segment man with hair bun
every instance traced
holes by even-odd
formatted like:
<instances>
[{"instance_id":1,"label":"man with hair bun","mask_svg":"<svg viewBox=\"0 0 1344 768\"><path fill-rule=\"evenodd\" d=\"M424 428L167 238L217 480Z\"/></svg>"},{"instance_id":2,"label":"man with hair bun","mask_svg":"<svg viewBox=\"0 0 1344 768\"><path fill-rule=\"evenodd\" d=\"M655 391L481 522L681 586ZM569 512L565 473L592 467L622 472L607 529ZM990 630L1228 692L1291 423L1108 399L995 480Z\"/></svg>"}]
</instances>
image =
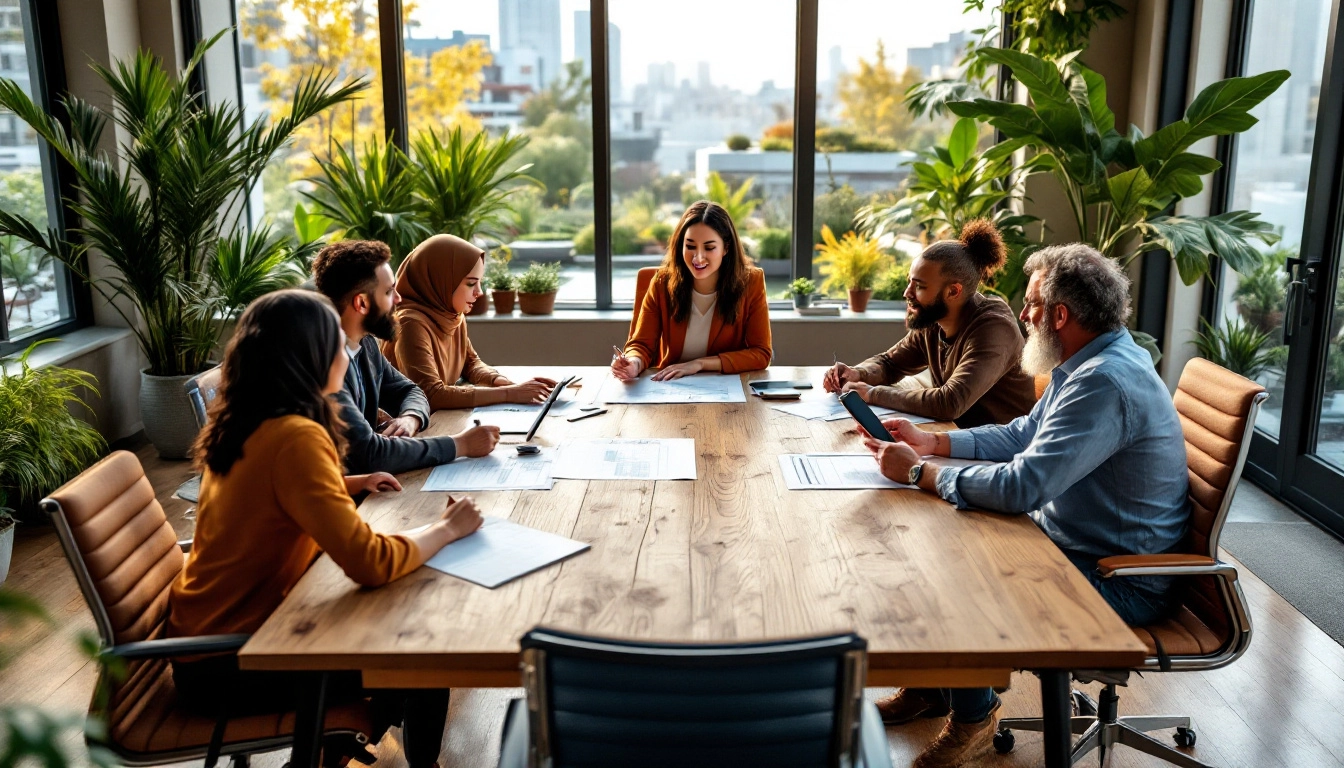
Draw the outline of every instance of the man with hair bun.
<instances>
[{"instance_id":1,"label":"man with hair bun","mask_svg":"<svg viewBox=\"0 0 1344 768\"><path fill-rule=\"evenodd\" d=\"M962 428L1006 423L1029 412L1035 402L1034 382L1018 365L1024 341L1011 308L1002 298L978 292L979 285L1002 268L1007 256L999 233L989 220L979 219L966 223L959 239L935 242L913 261L906 291L908 332L895 346L852 367L838 362L826 374L822 383L828 392L855 391L868 403L942 421L952 421ZM933 387L892 386L927 369L931 372Z\"/></svg>"},{"instance_id":2,"label":"man with hair bun","mask_svg":"<svg viewBox=\"0 0 1344 768\"><path fill-rule=\"evenodd\" d=\"M936 434L922 430L902 418L883 422L898 442L865 441L884 476L936 493L959 508L1030 516L1129 625L1147 625L1167 615L1173 606L1171 577L1102 578L1097 569L1098 560L1112 556L1163 554L1179 549L1191 514L1185 442L1178 414L1148 352L1135 343L1124 325L1129 313L1129 281L1117 263L1085 244L1046 247L1029 257L1024 270L1030 275L1021 318L1029 330L1022 366L1029 375L1050 375L1050 382L1032 412L1003 426L991 425ZM940 735L915 762L915 768L943 768L973 764L991 753L1000 702L991 689L904 689L876 702L885 722L898 725L918 718L951 716ZM984 464L957 467L939 457L981 460Z\"/></svg>"}]
</instances>

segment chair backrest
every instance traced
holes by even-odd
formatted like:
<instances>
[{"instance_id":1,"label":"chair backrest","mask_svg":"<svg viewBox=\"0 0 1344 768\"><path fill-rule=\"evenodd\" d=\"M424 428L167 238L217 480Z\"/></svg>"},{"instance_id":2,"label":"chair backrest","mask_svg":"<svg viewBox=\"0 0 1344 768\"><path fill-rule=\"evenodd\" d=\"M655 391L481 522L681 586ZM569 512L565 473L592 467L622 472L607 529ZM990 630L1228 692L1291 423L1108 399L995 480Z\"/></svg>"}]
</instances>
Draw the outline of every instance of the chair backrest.
<instances>
[{"instance_id":1,"label":"chair backrest","mask_svg":"<svg viewBox=\"0 0 1344 768\"><path fill-rule=\"evenodd\" d=\"M1050 373L1033 376L1035 397L1038 402L1041 399L1045 390L1051 382L1051 375Z\"/></svg>"},{"instance_id":2,"label":"chair backrest","mask_svg":"<svg viewBox=\"0 0 1344 768\"><path fill-rule=\"evenodd\" d=\"M1218 540L1241 475L1254 431L1255 419L1261 405L1268 396L1264 387L1202 358L1193 358L1184 367L1173 401L1180 419L1185 440L1192 510L1188 535L1189 552L1218 559Z\"/></svg>"},{"instance_id":3,"label":"chair backrest","mask_svg":"<svg viewBox=\"0 0 1344 768\"><path fill-rule=\"evenodd\" d=\"M858 745L858 730L866 668L866 642L854 634L741 645L695 645L643 643L592 638L539 628L522 637L524 683L527 689L534 765L609 767L639 765L646 768L769 765L773 768L852 765Z\"/></svg>"},{"instance_id":4,"label":"chair backrest","mask_svg":"<svg viewBox=\"0 0 1344 768\"><path fill-rule=\"evenodd\" d=\"M217 394L221 379L221 369L219 365L191 378L183 385L191 404L198 428L203 429L208 421L209 408Z\"/></svg>"},{"instance_id":5,"label":"chair backrest","mask_svg":"<svg viewBox=\"0 0 1344 768\"><path fill-rule=\"evenodd\" d=\"M628 338L633 337L636 325L644 299L653 278L659 267L643 267L638 270L636 277L635 293L633 309Z\"/></svg>"},{"instance_id":6,"label":"chair backrest","mask_svg":"<svg viewBox=\"0 0 1344 768\"><path fill-rule=\"evenodd\" d=\"M105 647L156 638L167 618L169 589L183 567L184 558L175 534L136 455L125 451L115 451L42 500L41 508L51 516L66 556L71 565Z\"/></svg>"}]
</instances>

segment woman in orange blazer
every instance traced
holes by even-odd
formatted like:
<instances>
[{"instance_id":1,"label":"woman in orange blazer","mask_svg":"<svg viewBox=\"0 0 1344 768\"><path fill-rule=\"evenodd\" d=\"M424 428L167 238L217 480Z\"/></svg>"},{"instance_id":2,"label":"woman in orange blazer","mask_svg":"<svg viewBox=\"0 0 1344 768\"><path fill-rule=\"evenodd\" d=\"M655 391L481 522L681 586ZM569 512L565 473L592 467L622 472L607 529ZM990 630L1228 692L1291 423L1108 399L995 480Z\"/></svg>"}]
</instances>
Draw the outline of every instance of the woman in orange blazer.
<instances>
[{"instance_id":1,"label":"woman in orange blazer","mask_svg":"<svg viewBox=\"0 0 1344 768\"><path fill-rule=\"evenodd\" d=\"M652 378L665 381L702 372L736 373L767 368L772 360L771 334L763 270L751 266L729 215L721 205L703 200L691 205L681 218L660 269L651 282L638 313L633 335L612 362L613 374L622 381L634 381L646 367L662 369Z\"/></svg>"}]
</instances>

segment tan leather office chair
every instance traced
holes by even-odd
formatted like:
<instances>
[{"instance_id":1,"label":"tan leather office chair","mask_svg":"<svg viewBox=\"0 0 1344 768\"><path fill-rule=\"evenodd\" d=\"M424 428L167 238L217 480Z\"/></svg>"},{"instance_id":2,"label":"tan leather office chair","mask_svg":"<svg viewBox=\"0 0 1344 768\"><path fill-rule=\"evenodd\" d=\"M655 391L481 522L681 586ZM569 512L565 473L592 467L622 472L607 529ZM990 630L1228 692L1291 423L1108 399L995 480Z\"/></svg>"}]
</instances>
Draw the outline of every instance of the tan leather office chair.
<instances>
[{"instance_id":1,"label":"tan leather office chair","mask_svg":"<svg viewBox=\"0 0 1344 768\"><path fill-rule=\"evenodd\" d=\"M1034 381L1034 386L1035 398L1039 401L1042 397L1045 390L1048 386L1051 380L1051 374L1042 374L1033 377Z\"/></svg>"},{"instance_id":2,"label":"tan leather office chair","mask_svg":"<svg viewBox=\"0 0 1344 768\"><path fill-rule=\"evenodd\" d=\"M98 689L108 686L105 702L96 692L89 712L107 725L106 740L99 743L114 752L125 765L143 766L203 758L212 767L220 755L231 755L235 765L245 765L249 755L287 747L291 743L295 717L293 712L218 719L189 713L177 703L169 658L189 654L238 651L249 635L221 635L170 639L164 637L170 587L182 569L190 541L178 542L137 457L128 452L117 450L42 500L41 508L50 515L82 593L94 617L103 650L125 662L125 678L114 681L101 669ZM330 708L325 723L328 738L352 748L334 757L361 754L372 727L365 706L358 705Z\"/></svg>"},{"instance_id":3,"label":"tan leather office chair","mask_svg":"<svg viewBox=\"0 0 1344 768\"><path fill-rule=\"evenodd\" d=\"M659 268L655 267L644 267L639 269L636 276L635 295L632 316L629 329L628 338L633 338L635 331L636 325L643 302L652 280Z\"/></svg>"},{"instance_id":4,"label":"tan leather office chair","mask_svg":"<svg viewBox=\"0 0 1344 768\"><path fill-rule=\"evenodd\" d=\"M1133 670L1078 671L1073 676L1083 682L1105 682L1099 702L1075 690L1074 701L1081 714L1073 718L1072 731L1082 736L1072 750L1073 763L1093 750L1101 750L1101 765L1106 765L1106 753L1120 743L1184 768L1208 768L1205 764L1146 734L1174 727L1176 745L1194 747L1197 735L1188 716L1117 717L1118 701L1115 688L1126 683L1129 672L1207 671L1230 664L1246 652L1251 638L1251 621L1235 567L1218 561L1218 541L1243 469L1259 409L1268 396L1263 387L1199 357L1187 363L1173 398L1185 438L1192 512L1183 553L1120 556L1101 559L1097 568L1104 577L1179 576L1179 607L1170 617L1151 625L1132 628L1150 652L1143 665ZM1041 731L1040 719L1004 719L994 742L1001 753L1012 750L1012 729Z\"/></svg>"}]
</instances>

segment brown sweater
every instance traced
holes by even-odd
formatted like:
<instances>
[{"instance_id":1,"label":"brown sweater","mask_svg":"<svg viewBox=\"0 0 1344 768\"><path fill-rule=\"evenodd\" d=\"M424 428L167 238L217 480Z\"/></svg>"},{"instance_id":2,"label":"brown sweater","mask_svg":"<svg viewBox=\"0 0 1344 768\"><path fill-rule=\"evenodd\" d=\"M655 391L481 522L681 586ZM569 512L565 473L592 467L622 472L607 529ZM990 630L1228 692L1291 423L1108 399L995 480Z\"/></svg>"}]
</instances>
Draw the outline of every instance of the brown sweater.
<instances>
[{"instance_id":1,"label":"brown sweater","mask_svg":"<svg viewBox=\"0 0 1344 768\"><path fill-rule=\"evenodd\" d=\"M493 384L502 375L481 360L468 339L466 320L462 318L447 327L422 313L408 310L397 310L399 329L395 342L382 342L382 352L389 362L424 391L432 410L468 408L506 402L506 392ZM469 384L458 384L459 380L465 380Z\"/></svg>"},{"instance_id":2,"label":"brown sweater","mask_svg":"<svg viewBox=\"0 0 1344 768\"><path fill-rule=\"evenodd\" d=\"M1011 308L999 297L976 294L963 310L967 314L955 338L945 340L940 325L908 332L894 347L855 366L865 383L874 385L868 399L870 403L942 421L954 421L959 428L1006 423L1029 412L1035 404L1034 381L1021 370L1020 361L1024 340ZM933 388L901 389L888 386L928 368L934 383Z\"/></svg>"},{"instance_id":3,"label":"brown sweater","mask_svg":"<svg viewBox=\"0 0 1344 768\"><path fill-rule=\"evenodd\" d=\"M224 476L207 469L202 479L193 546L182 572L171 587L168 635L179 636L256 632L322 552L327 552L351 579L364 586L377 586L407 575L415 558L415 545L404 536L375 533L361 517L344 484L340 459L329 435L318 423L300 416L288 415L264 421L245 442L243 454Z\"/></svg>"}]
</instances>

